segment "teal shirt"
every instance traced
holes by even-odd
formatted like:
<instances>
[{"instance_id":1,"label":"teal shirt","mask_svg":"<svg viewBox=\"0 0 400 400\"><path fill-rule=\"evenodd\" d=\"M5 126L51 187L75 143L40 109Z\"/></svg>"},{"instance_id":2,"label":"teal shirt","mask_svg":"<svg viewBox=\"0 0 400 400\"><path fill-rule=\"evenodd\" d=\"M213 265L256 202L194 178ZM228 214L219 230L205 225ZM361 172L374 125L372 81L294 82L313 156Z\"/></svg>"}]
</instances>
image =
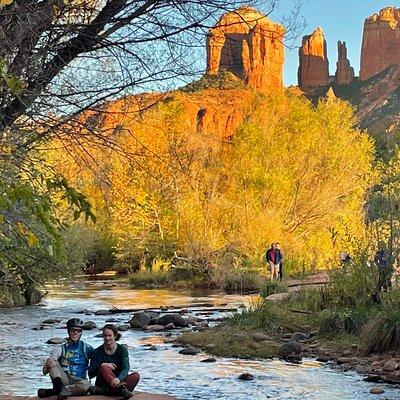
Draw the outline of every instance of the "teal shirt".
<instances>
[{"instance_id":1,"label":"teal shirt","mask_svg":"<svg viewBox=\"0 0 400 400\"><path fill-rule=\"evenodd\" d=\"M97 376L102 363L112 363L116 365L116 370L114 370L115 375L120 381L124 380L127 376L130 368L129 357L127 349L124 345L117 344L117 348L113 355L108 355L104 350L104 346L102 345L97 348L93 351L88 371L89 375L89 379Z\"/></svg>"}]
</instances>

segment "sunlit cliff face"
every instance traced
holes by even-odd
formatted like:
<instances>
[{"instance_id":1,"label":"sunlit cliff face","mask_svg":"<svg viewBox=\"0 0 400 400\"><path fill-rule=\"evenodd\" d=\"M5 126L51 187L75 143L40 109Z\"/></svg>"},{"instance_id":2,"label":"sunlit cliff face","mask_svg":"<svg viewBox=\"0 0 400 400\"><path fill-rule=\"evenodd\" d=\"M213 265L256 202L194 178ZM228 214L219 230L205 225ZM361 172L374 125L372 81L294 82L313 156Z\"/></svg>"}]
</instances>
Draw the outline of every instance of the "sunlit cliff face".
<instances>
[{"instance_id":1,"label":"sunlit cliff face","mask_svg":"<svg viewBox=\"0 0 400 400\"><path fill-rule=\"evenodd\" d=\"M207 74L216 74L222 70L230 71L251 87L261 91L268 91L283 88L283 77L282 73L284 58L284 49L283 42L284 30L283 26L272 22L264 15L249 7L243 7L235 11L225 14L210 31L207 40Z\"/></svg>"}]
</instances>

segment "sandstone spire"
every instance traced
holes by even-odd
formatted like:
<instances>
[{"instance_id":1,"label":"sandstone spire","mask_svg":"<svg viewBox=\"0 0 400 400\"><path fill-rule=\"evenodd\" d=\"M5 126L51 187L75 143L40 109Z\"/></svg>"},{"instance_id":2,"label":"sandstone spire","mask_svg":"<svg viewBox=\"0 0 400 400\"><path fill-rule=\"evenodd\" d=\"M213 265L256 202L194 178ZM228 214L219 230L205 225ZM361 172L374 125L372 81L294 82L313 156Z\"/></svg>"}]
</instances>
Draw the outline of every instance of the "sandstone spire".
<instances>
[{"instance_id":1,"label":"sandstone spire","mask_svg":"<svg viewBox=\"0 0 400 400\"><path fill-rule=\"evenodd\" d=\"M327 47L322 28L318 27L311 35L303 36L302 45L299 50L299 56L298 83L300 88L305 91L308 91L320 86L324 86L328 85L329 77L329 71L327 53Z\"/></svg>"},{"instance_id":2,"label":"sandstone spire","mask_svg":"<svg viewBox=\"0 0 400 400\"><path fill-rule=\"evenodd\" d=\"M393 7L388 7L383 9L377 14L373 15L365 19L361 53L360 79L365 80L373 76L391 66L400 64L400 9Z\"/></svg>"},{"instance_id":3,"label":"sandstone spire","mask_svg":"<svg viewBox=\"0 0 400 400\"><path fill-rule=\"evenodd\" d=\"M207 74L216 74L222 69L229 71L241 79L250 86L262 91L267 91L283 87L283 74L284 48L283 44L284 28L280 25L272 22L264 15L250 7L243 7L223 15L215 26L210 30L207 40Z\"/></svg>"},{"instance_id":4,"label":"sandstone spire","mask_svg":"<svg viewBox=\"0 0 400 400\"><path fill-rule=\"evenodd\" d=\"M336 74L335 75L337 85L345 85L350 83L354 78L354 69L350 66L350 62L347 58L347 50L345 42L338 41L338 57Z\"/></svg>"}]
</instances>

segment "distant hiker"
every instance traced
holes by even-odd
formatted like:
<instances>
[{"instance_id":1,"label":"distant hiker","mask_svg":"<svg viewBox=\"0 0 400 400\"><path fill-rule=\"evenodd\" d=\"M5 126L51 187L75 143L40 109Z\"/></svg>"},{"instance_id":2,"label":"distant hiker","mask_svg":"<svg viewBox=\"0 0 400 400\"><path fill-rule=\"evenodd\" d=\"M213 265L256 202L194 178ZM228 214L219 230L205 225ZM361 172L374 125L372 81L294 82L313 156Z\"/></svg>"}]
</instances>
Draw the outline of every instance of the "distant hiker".
<instances>
[{"instance_id":1,"label":"distant hiker","mask_svg":"<svg viewBox=\"0 0 400 400\"><path fill-rule=\"evenodd\" d=\"M390 280L391 276L391 272L390 268L389 261L384 250L378 250L375 255L374 260L374 262L377 267L379 275L378 282L378 291L382 290L387 291L388 288L391 284Z\"/></svg>"},{"instance_id":2,"label":"distant hiker","mask_svg":"<svg viewBox=\"0 0 400 400\"><path fill-rule=\"evenodd\" d=\"M271 281L278 278L279 272L279 264L280 260L279 256L280 252L276 252L277 248L275 243L272 243L270 249L267 250L266 255L266 260L271 270Z\"/></svg>"},{"instance_id":3,"label":"distant hiker","mask_svg":"<svg viewBox=\"0 0 400 400\"><path fill-rule=\"evenodd\" d=\"M50 358L47 359L43 367L43 373L50 375L53 385L53 389L38 389L38 397L44 398L57 395L59 400L63 400L72 395L78 396L86 394L90 387L90 382L87 378L87 371L89 362L93 349L90 345L80 340L82 333L83 321L77 318L73 318L67 321L68 341L64 344L54 349Z\"/></svg>"},{"instance_id":4,"label":"distant hiker","mask_svg":"<svg viewBox=\"0 0 400 400\"><path fill-rule=\"evenodd\" d=\"M279 280L282 281L283 273L283 268L284 256L283 251L279 243L277 241L276 246L276 254L277 256L275 261L279 263Z\"/></svg>"},{"instance_id":5,"label":"distant hiker","mask_svg":"<svg viewBox=\"0 0 400 400\"><path fill-rule=\"evenodd\" d=\"M344 267L350 263L351 262L351 258L350 254L346 251L340 253L340 261L343 267Z\"/></svg>"},{"instance_id":6,"label":"distant hiker","mask_svg":"<svg viewBox=\"0 0 400 400\"><path fill-rule=\"evenodd\" d=\"M89 378L96 377L95 386L90 387L90 394L95 395L119 395L125 400L130 399L133 395L133 391L140 379L139 373L135 372L129 374L130 365L128 351L125 346L115 343L120 339L121 335L113 324L107 324L103 327L102 332L104 343L94 350L89 369Z\"/></svg>"}]
</instances>

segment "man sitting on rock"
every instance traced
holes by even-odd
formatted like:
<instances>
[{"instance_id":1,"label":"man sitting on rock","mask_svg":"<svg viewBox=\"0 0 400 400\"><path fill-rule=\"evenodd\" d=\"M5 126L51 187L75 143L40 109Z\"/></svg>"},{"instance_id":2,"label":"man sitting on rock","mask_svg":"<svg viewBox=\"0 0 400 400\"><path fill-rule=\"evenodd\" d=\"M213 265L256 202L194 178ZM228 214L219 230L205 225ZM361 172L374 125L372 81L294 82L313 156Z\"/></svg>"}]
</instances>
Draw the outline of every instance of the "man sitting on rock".
<instances>
[{"instance_id":1,"label":"man sitting on rock","mask_svg":"<svg viewBox=\"0 0 400 400\"><path fill-rule=\"evenodd\" d=\"M38 397L43 398L57 395L59 400L64 400L71 395L84 395L90 387L90 382L87 378L87 374L89 359L93 351L92 346L80 340L84 323L79 318L74 318L67 321L68 341L61 346L54 349L52 355L46 361L43 368L43 373L50 375L53 385L53 389L38 389Z\"/></svg>"}]
</instances>

